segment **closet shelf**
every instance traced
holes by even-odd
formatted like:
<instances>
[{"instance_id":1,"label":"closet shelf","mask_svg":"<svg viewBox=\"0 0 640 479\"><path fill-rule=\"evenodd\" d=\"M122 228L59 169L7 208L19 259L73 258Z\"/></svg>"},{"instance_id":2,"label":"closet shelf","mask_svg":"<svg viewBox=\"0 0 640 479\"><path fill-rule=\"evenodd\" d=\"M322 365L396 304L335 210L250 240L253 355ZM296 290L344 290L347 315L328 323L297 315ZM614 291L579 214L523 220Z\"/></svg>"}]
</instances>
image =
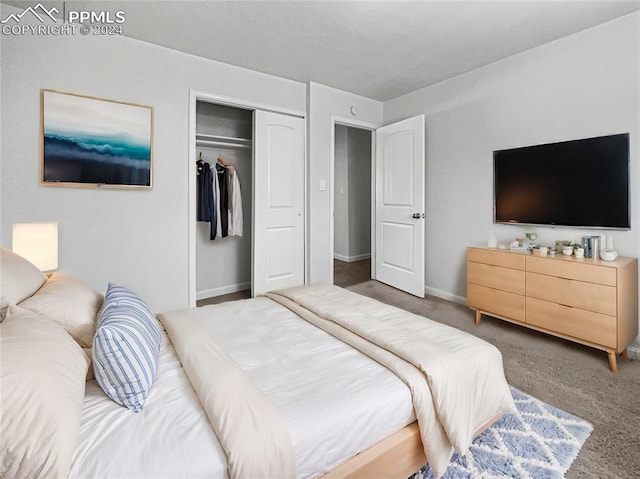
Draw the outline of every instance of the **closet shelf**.
<instances>
[{"instance_id":1,"label":"closet shelf","mask_svg":"<svg viewBox=\"0 0 640 479\"><path fill-rule=\"evenodd\" d=\"M229 137L217 135L203 134L196 133L196 146L219 146L237 148L252 148L252 140L245 138Z\"/></svg>"}]
</instances>

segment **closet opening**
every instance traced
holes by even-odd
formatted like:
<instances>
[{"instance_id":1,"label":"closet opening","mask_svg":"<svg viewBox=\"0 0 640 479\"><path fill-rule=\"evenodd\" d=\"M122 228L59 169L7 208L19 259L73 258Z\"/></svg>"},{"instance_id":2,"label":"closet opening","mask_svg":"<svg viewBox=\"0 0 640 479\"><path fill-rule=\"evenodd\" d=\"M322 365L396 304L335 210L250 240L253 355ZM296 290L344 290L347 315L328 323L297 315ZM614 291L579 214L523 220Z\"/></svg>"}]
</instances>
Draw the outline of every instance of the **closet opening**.
<instances>
[{"instance_id":1,"label":"closet opening","mask_svg":"<svg viewBox=\"0 0 640 479\"><path fill-rule=\"evenodd\" d=\"M196 164L191 166L196 169L196 202L197 214L195 246L196 290L196 306L237 299L251 298L252 278L252 225L253 141L253 110L234 107L196 100ZM209 198L213 199L213 205L208 204ZM206 192L211 187L211 193Z\"/></svg>"},{"instance_id":2,"label":"closet opening","mask_svg":"<svg viewBox=\"0 0 640 479\"><path fill-rule=\"evenodd\" d=\"M367 281L372 278L371 260L372 252L372 175L373 153L372 149L373 130L335 123L334 128L333 226L333 272L334 284L344 287Z\"/></svg>"}]
</instances>

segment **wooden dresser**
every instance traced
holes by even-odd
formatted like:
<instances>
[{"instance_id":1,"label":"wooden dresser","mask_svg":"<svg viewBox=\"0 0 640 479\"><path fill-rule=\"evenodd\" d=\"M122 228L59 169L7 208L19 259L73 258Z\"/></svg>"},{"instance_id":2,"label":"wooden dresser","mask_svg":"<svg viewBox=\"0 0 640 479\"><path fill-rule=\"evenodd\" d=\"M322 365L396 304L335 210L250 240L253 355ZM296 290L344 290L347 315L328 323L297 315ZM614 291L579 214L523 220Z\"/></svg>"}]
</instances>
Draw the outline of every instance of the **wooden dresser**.
<instances>
[{"instance_id":1,"label":"wooden dresser","mask_svg":"<svg viewBox=\"0 0 640 479\"><path fill-rule=\"evenodd\" d=\"M570 256L540 257L525 253L486 248L470 247L467 252L467 296L468 306L476 310L475 323L480 324L481 315L485 314L606 351L612 372L617 372L617 353L627 356L626 347L638 333L638 262L636 258L620 257L612 262Z\"/></svg>"}]
</instances>

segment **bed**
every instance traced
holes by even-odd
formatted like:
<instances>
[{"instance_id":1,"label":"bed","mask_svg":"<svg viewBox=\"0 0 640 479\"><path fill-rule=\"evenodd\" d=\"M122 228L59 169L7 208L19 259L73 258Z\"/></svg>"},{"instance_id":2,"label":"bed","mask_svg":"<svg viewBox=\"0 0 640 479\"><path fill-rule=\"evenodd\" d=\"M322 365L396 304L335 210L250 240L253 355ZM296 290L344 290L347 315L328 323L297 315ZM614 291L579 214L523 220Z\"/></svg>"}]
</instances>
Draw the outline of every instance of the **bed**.
<instances>
[{"instance_id":1,"label":"bed","mask_svg":"<svg viewBox=\"0 0 640 479\"><path fill-rule=\"evenodd\" d=\"M460 331L330 285L310 285L270 293L262 297L207 307L165 312L152 317L140 298L124 288L110 285L104 297L68 275L56 273L47 278L11 252L2 249L2 315L8 318L1 324L2 358L1 410L3 435L0 439L0 477L142 478L339 477L406 477L428 461L437 477L443 473L454 450L463 451L477 434L515 406L504 377L500 353L490 344ZM101 332L114 316L135 315L142 310L150 326L151 343L157 344L154 372L143 394L124 407L103 383L109 375L102 367L101 344L113 338Z\"/></svg>"}]
</instances>

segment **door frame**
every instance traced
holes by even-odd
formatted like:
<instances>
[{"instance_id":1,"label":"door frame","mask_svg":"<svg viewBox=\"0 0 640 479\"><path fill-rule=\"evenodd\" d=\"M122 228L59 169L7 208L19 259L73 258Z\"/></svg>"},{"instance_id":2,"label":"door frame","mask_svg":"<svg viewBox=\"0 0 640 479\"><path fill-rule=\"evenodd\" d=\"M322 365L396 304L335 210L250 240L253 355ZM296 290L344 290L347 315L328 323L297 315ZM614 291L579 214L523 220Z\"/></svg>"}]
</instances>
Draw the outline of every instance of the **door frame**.
<instances>
[{"instance_id":1,"label":"door frame","mask_svg":"<svg viewBox=\"0 0 640 479\"><path fill-rule=\"evenodd\" d=\"M334 283L335 218L334 210L335 206L335 129L337 124L338 125L371 131L371 205L371 275L372 279L376 279L375 268L375 211L376 186L375 181L376 135L376 129L384 125L378 123L366 122L336 115L331 115L330 127L331 131L330 149L331 152L330 159L329 189L331 218L329 236L330 234L330 283Z\"/></svg>"},{"instance_id":2,"label":"door frame","mask_svg":"<svg viewBox=\"0 0 640 479\"><path fill-rule=\"evenodd\" d=\"M305 133L307 128L307 115L305 111L264 103L257 102L206 91L190 88L189 93L188 157L187 193L187 221L188 225L187 244L187 269L188 283L187 290L189 307L196 307L196 238L196 212L197 208L196 187L196 170L194 166L197 159L196 134L196 110L197 100L227 106L241 108L254 111L261 110L303 118L305 122ZM304 211L308 212L308 196L307 181L308 177L306 136L305 134L304 163ZM305 213L304 242L304 259L305 279L308 271L307 247L308 235L308 217ZM253 197L253 185L252 187L252 199Z\"/></svg>"}]
</instances>

